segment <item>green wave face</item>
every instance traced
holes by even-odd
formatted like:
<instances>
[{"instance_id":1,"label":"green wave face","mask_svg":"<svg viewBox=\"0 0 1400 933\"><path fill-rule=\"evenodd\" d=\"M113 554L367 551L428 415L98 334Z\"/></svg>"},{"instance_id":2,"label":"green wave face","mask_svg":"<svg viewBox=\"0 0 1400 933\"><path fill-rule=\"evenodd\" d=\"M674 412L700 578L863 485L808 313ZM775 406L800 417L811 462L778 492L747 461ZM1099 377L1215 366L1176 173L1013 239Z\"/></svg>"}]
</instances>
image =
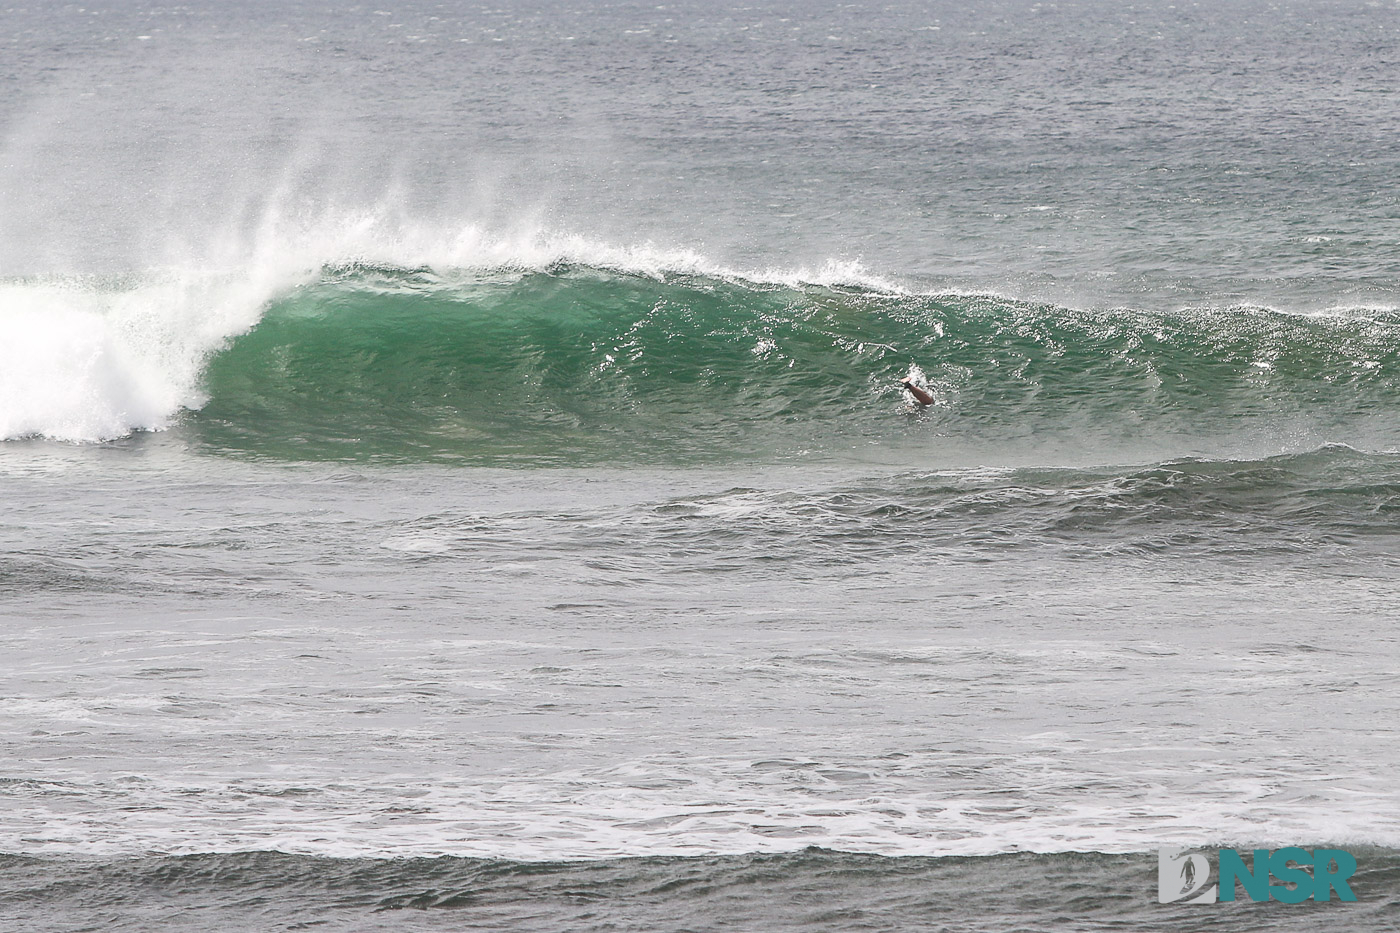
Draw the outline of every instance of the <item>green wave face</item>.
<instances>
[{"instance_id":1,"label":"green wave face","mask_svg":"<svg viewBox=\"0 0 1400 933\"><path fill-rule=\"evenodd\" d=\"M853 288L767 285L705 276L650 278L588 267L450 279L424 271L343 269L274 303L259 324L209 361L204 387L210 401L183 425L195 443L209 449L277 459L459 460L478 464L719 463L736 458L841 455L881 448L912 459L948 447L1104 452L1149 448L1160 456L1210 454L1253 437L1268 448L1343 443L1366 447L1400 443L1390 412L1399 403L1400 323L1391 315L1309 317L1258 310L1153 313L1131 310L1087 312L996 298L894 295ZM914 366L922 369L937 404L916 412L895 385Z\"/></svg>"},{"instance_id":2,"label":"green wave face","mask_svg":"<svg viewBox=\"0 0 1400 933\"><path fill-rule=\"evenodd\" d=\"M777 452L860 430L865 410L890 407L896 393L887 387L905 368L885 348L859 345L899 329L890 315L901 310L888 299L855 293L752 286L705 278L668 281L584 269L450 283L422 273L350 274L300 290L273 306L259 325L210 362L204 387L210 399L191 424L203 444L275 457L312 458L362 457L459 458L476 462L706 461Z\"/></svg>"}]
</instances>

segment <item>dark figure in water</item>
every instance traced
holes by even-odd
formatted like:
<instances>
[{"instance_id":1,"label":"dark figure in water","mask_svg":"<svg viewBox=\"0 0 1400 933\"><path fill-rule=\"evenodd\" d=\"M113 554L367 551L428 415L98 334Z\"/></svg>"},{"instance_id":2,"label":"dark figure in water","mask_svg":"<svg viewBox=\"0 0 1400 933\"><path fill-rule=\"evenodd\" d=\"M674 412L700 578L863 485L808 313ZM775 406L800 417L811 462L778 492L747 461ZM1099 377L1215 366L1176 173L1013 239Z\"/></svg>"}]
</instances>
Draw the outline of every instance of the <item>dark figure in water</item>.
<instances>
[{"instance_id":1,"label":"dark figure in water","mask_svg":"<svg viewBox=\"0 0 1400 933\"><path fill-rule=\"evenodd\" d=\"M923 406L928 406L934 404L934 397L926 390L914 384L911 377L905 377L900 380L901 387L909 392L918 403Z\"/></svg>"}]
</instances>

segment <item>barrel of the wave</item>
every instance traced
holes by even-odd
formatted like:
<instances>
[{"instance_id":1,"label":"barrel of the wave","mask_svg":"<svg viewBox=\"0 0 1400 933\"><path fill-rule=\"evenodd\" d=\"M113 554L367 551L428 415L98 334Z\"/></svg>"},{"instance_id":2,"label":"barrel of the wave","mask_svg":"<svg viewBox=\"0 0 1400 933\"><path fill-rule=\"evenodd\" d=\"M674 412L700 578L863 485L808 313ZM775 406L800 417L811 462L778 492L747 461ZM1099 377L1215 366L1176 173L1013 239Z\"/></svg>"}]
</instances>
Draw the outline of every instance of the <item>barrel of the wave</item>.
<instances>
[{"instance_id":1,"label":"barrel of the wave","mask_svg":"<svg viewBox=\"0 0 1400 933\"><path fill-rule=\"evenodd\" d=\"M372 458L554 466L608 463L714 463L788 456L824 456L898 429L876 390L890 377L889 351L928 301L859 288L793 284L696 274L659 277L591 267L428 271L380 267L329 271L321 279L274 302L258 324L210 360L203 385L209 401L187 424L201 448L301 460Z\"/></svg>"}]
</instances>

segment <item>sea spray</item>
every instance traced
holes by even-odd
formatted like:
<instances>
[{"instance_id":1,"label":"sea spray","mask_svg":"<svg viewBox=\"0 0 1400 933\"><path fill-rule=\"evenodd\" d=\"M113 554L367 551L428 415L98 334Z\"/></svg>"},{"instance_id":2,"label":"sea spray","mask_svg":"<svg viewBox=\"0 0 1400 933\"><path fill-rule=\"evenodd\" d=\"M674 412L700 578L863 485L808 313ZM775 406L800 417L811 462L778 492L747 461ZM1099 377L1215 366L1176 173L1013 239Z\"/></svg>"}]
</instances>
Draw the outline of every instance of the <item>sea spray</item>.
<instances>
[{"instance_id":1,"label":"sea spray","mask_svg":"<svg viewBox=\"0 0 1400 933\"><path fill-rule=\"evenodd\" d=\"M852 262L831 261L816 267L751 271L726 268L691 250L647 243L618 246L575 235L525 227L495 231L470 223L443 225L406 220L387 201L369 209L343 210L331 205L296 209L292 192L273 192L252 218L232 219L166 245L157 264L127 274L25 276L0 282L0 440L34 436L70 442L95 442L169 427L182 411L197 410L208 400L201 384L208 362L284 300L295 302L298 287L336 286L360 271L391 275L441 269L447 277L488 278L580 266L629 278L701 277L721 286L738 282L753 286L845 285L892 294L899 288ZM366 289L371 295L379 285L367 278Z\"/></svg>"},{"instance_id":2,"label":"sea spray","mask_svg":"<svg viewBox=\"0 0 1400 933\"><path fill-rule=\"evenodd\" d=\"M253 325L266 298L252 283L215 276L164 274L121 280L103 279L65 280L35 279L0 282L0 438L39 436L61 441L93 442L166 427L180 410L197 407L205 401L198 384L206 359L226 336Z\"/></svg>"}]
</instances>

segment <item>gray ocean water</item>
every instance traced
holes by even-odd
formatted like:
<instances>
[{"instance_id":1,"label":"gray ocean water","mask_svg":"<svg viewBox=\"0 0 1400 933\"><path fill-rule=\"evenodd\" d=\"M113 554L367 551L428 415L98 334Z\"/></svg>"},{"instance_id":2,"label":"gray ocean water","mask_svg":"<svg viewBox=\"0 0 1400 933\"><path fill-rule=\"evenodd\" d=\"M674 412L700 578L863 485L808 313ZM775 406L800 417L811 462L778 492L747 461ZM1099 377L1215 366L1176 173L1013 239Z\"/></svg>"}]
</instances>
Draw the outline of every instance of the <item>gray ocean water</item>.
<instances>
[{"instance_id":1,"label":"gray ocean water","mask_svg":"<svg viewBox=\"0 0 1400 933\"><path fill-rule=\"evenodd\" d=\"M10 930L1256 930L1400 929L1400 647L1394 625L1400 563L1400 198L1400 6L1343 2L854 4L400 3L387 8L267 0L247 3L33 5L0 9L0 922ZM1357 855L1356 903L1158 905L1159 847L1274 848L1338 846ZM908 375L935 397L924 409L897 388Z\"/></svg>"}]
</instances>

